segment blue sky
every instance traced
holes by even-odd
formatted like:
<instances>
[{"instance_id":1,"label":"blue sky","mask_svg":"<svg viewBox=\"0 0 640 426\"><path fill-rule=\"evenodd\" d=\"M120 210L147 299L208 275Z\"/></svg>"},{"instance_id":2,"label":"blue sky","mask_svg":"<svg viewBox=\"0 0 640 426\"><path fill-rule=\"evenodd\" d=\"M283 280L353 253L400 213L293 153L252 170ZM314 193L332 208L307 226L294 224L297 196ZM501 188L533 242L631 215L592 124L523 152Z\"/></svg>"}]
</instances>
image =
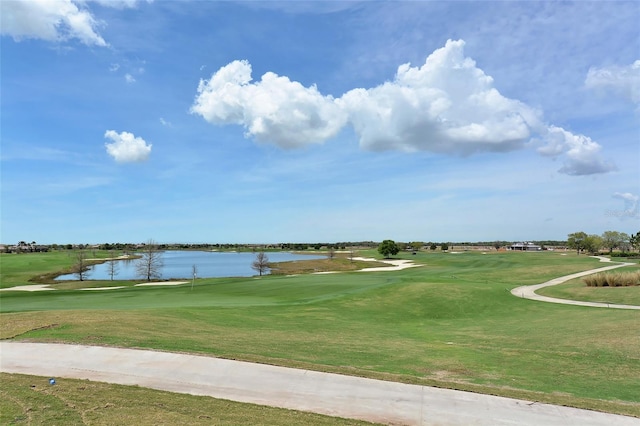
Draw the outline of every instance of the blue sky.
<instances>
[{"instance_id":1,"label":"blue sky","mask_svg":"<svg viewBox=\"0 0 640 426\"><path fill-rule=\"evenodd\" d=\"M607 229L635 234L640 228L640 4L635 2L269 2L6 0L1 1L1 243L25 240L43 243L159 242L325 242L394 239L398 241L474 241L563 239L571 232L603 233Z\"/></svg>"}]
</instances>

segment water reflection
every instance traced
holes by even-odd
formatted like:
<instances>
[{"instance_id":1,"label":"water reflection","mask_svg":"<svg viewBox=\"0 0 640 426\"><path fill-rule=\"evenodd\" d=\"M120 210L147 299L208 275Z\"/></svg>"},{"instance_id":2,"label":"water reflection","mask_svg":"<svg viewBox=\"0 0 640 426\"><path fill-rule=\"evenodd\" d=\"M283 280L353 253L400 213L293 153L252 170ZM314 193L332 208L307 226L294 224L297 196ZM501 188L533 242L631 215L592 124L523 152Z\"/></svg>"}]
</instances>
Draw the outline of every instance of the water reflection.
<instances>
[{"instance_id":1,"label":"water reflection","mask_svg":"<svg viewBox=\"0 0 640 426\"><path fill-rule=\"evenodd\" d=\"M255 259L257 253L243 252L177 251L164 251L162 255L163 266L161 272L161 279L191 279L193 274L193 266L197 266L198 278L225 277L244 277L257 275L256 271L251 268L251 264ZM136 267L137 259L128 258L117 260L117 267L113 277L114 280L135 280L140 278L136 273ZM270 262L276 262L317 259L323 258L326 256L314 255L303 255L284 252L266 252ZM93 280L110 280L111 276L108 262L92 266L87 278ZM56 277L57 280L73 280L78 279L73 273Z\"/></svg>"}]
</instances>

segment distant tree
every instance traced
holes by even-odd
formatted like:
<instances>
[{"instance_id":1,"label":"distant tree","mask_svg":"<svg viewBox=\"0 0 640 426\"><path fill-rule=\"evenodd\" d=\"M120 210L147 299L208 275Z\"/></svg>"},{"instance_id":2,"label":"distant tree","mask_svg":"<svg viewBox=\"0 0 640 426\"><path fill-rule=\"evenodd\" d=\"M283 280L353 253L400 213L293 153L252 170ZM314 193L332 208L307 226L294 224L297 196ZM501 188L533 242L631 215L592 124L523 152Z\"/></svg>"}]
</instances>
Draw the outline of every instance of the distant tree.
<instances>
[{"instance_id":1,"label":"distant tree","mask_svg":"<svg viewBox=\"0 0 640 426\"><path fill-rule=\"evenodd\" d=\"M432 250L433 251L437 249L437 245L435 243L431 243L430 246L430 250Z\"/></svg>"},{"instance_id":2,"label":"distant tree","mask_svg":"<svg viewBox=\"0 0 640 426\"><path fill-rule=\"evenodd\" d=\"M117 275L119 269L119 265L117 264L117 260L113 259L112 259L108 261L107 268L108 273L110 277L111 281L113 281L115 275Z\"/></svg>"},{"instance_id":3,"label":"distant tree","mask_svg":"<svg viewBox=\"0 0 640 426\"><path fill-rule=\"evenodd\" d=\"M355 252L353 249L350 249L349 252L349 259L352 264L354 262Z\"/></svg>"},{"instance_id":4,"label":"distant tree","mask_svg":"<svg viewBox=\"0 0 640 426\"><path fill-rule=\"evenodd\" d=\"M626 233L622 232L621 233L621 242L619 246L619 249L623 252L629 251L631 246L630 245L630 235Z\"/></svg>"},{"instance_id":5,"label":"distant tree","mask_svg":"<svg viewBox=\"0 0 640 426\"><path fill-rule=\"evenodd\" d=\"M602 243L603 247L609 249L609 253L610 255L615 248L620 248L628 239L628 235L624 233L616 231L606 231L601 235Z\"/></svg>"},{"instance_id":6,"label":"distant tree","mask_svg":"<svg viewBox=\"0 0 640 426\"><path fill-rule=\"evenodd\" d=\"M24 241L19 241L16 247L16 251L17 253L21 253L27 249L27 243Z\"/></svg>"},{"instance_id":7,"label":"distant tree","mask_svg":"<svg viewBox=\"0 0 640 426\"><path fill-rule=\"evenodd\" d=\"M255 259L252 263L251 267L258 272L261 277L264 273L268 271L269 267L269 260L267 255L263 252L258 252Z\"/></svg>"},{"instance_id":8,"label":"distant tree","mask_svg":"<svg viewBox=\"0 0 640 426\"><path fill-rule=\"evenodd\" d=\"M153 279L157 279L161 277L161 270L163 265L162 254L157 245L153 240L148 240L143 247L140 259L137 260L136 266L136 272L138 276L148 281Z\"/></svg>"},{"instance_id":9,"label":"distant tree","mask_svg":"<svg viewBox=\"0 0 640 426\"><path fill-rule=\"evenodd\" d=\"M443 251L447 251L449 247L447 243L442 243L441 246L441 250Z\"/></svg>"},{"instance_id":10,"label":"distant tree","mask_svg":"<svg viewBox=\"0 0 640 426\"><path fill-rule=\"evenodd\" d=\"M592 254L597 254L602 246L603 246L603 242L601 237L597 235L588 235L583 242L584 246L584 250Z\"/></svg>"},{"instance_id":11,"label":"distant tree","mask_svg":"<svg viewBox=\"0 0 640 426\"><path fill-rule=\"evenodd\" d=\"M411 246L413 251L419 251L424 245L424 243L419 241L414 241L416 242L411 242L410 245Z\"/></svg>"},{"instance_id":12,"label":"distant tree","mask_svg":"<svg viewBox=\"0 0 640 426\"><path fill-rule=\"evenodd\" d=\"M572 249L575 249L579 256L580 251L585 250L585 240L589 236L585 232L579 231L581 232L575 232L568 235L567 246Z\"/></svg>"},{"instance_id":13,"label":"distant tree","mask_svg":"<svg viewBox=\"0 0 640 426\"><path fill-rule=\"evenodd\" d=\"M335 248L333 245L329 245L331 246L328 246L327 257L331 260L335 258L336 252Z\"/></svg>"},{"instance_id":14,"label":"distant tree","mask_svg":"<svg viewBox=\"0 0 640 426\"><path fill-rule=\"evenodd\" d=\"M378 247L378 252L384 256L385 258L389 258L392 255L396 255L400 250L396 243L392 240L384 240Z\"/></svg>"},{"instance_id":15,"label":"distant tree","mask_svg":"<svg viewBox=\"0 0 640 426\"><path fill-rule=\"evenodd\" d=\"M497 250L499 250L502 245L501 244L501 243L496 241L495 243L494 241L493 247Z\"/></svg>"},{"instance_id":16,"label":"distant tree","mask_svg":"<svg viewBox=\"0 0 640 426\"><path fill-rule=\"evenodd\" d=\"M78 279L80 281L84 281L88 277L89 273L89 264L87 258L86 252L82 250L78 250L76 253L74 265L72 267L72 271Z\"/></svg>"},{"instance_id":17,"label":"distant tree","mask_svg":"<svg viewBox=\"0 0 640 426\"><path fill-rule=\"evenodd\" d=\"M631 247L636 250L640 250L640 231L635 234L631 234L629 237L628 242Z\"/></svg>"}]
</instances>

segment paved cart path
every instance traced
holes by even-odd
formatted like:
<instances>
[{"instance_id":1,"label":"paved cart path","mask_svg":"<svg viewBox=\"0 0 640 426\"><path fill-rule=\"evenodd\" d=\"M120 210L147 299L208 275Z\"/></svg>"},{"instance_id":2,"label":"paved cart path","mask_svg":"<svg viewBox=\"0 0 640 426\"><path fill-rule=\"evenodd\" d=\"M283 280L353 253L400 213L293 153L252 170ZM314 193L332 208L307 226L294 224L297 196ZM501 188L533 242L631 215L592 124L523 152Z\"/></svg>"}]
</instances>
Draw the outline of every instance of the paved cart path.
<instances>
[{"instance_id":1,"label":"paved cart path","mask_svg":"<svg viewBox=\"0 0 640 426\"><path fill-rule=\"evenodd\" d=\"M640 306L634 305L614 304L603 302L589 302L555 298L539 295L534 292L540 289L546 287L560 284L573 279L605 271L627 266L636 265L633 263L615 262L617 264L589 270L560 277L548 281L540 284L517 287L510 291L515 296L527 299L553 303L582 306L608 308L623 309L640 310ZM598 256L593 256L603 262L612 262L609 258Z\"/></svg>"},{"instance_id":2,"label":"paved cart path","mask_svg":"<svg viewBox=\"0 0 640 426\"><path fill-rule=\"evenodd\" d=\"M335 416L398 425L513 425L640 426L640 419L636 418L480 394L288 368L191 355L143 350L58 344L26 343L3 341L0 345L0 371L54 377L60 382L65 378L86 379L128 385L135 385L174 392L203 395L224 399L313 412Z\"/></svg>"}]
</instances>

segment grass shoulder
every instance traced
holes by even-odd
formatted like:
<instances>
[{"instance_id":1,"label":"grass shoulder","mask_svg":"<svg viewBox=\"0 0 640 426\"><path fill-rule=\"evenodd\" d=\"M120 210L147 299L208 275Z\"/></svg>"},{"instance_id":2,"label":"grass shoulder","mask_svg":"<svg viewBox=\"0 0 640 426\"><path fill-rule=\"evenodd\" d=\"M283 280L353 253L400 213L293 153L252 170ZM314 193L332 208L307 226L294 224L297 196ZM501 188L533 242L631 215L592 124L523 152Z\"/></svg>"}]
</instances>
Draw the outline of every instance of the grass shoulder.
<instances>
[{"instance_id":1,"label":"grass shoulder","mask_svg":"<svg viewBox=\"0 0 640 426\"><path fill-rule=\"evenodd\" d=\"M0 424L56 424L75 425L98 424L118 424L155 425L159 422L169 424L209 425L213 424L226 425L236 424L269 425L277 424L322 426L327 425L371 425L372 423L338 418L292 410L267 407L218 399L209 397L180 394L143 388L72 379L58 379L56 384L52 386L45 377L1 373L2 388L0 392Z\"/></svg>"}]
</instances>

